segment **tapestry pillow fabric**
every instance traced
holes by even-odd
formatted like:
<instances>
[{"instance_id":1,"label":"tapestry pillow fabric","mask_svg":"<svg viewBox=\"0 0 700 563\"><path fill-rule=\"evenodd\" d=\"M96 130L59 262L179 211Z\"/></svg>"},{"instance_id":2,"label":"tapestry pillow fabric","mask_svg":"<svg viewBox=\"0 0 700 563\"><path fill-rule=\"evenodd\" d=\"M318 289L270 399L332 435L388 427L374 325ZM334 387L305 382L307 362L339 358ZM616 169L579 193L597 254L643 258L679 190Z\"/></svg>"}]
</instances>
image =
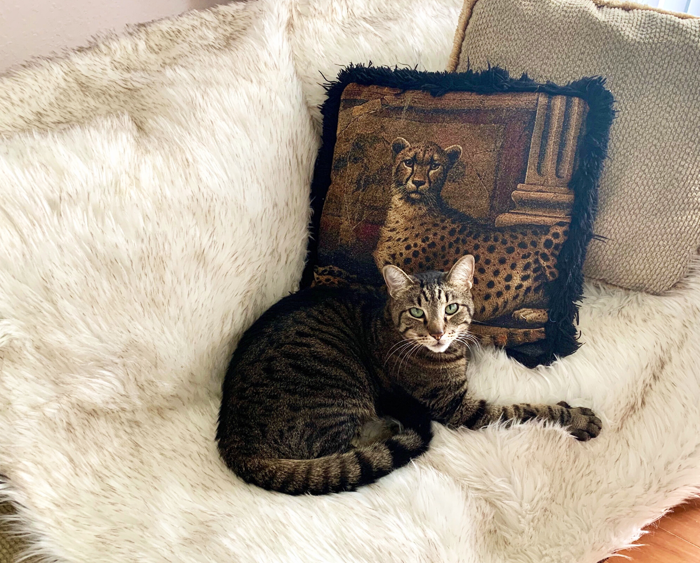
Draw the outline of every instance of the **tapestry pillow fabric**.
<instances>
[{"instance_id":1,"label":"tapestry pillow fabric","mask_svg":"<svg viewBox=\"0 0 700 563\"><path fill-rule=\"evenodd\" d=\"M602 76L615 98L616 118L610 132L609 159L599 183L599 209L584 271L587 276L627 288L655 293L666 291L684 276L700 245L700 95L700 20L684 14L672 14L628 3L580 0L466 0L455 38L455 46L449 70L485 69L494 64L516 75L525 72L534 80L564 83L585 76Z\"/></svg>"},{"instance_id":2,"label":"tapestry pillow fabric","mask_svg":"<svg viewBox=\"0 0 700 563\"><path fill-rule=\"evenodd\" d=\"M460 257L471 253L475 259L473 331L485 342L506 347L511 355L527 365L548 363L577 349L577 334L574 322L582 289L582 268L596 207L596 184L605 156L608 130L612 117L612 98L599 79L583 79L564 87L536 83L524 77L515 81L497 67L482 73L451 74L356 66L344 70L328 88L328 97L322 109L324 118L323 143L316 165L312 194L314 210L309 262L304 279L304 284L382 283L381 268L390 263L410 274L428 270L448 270Z\"/></svg>"}]
</instances>

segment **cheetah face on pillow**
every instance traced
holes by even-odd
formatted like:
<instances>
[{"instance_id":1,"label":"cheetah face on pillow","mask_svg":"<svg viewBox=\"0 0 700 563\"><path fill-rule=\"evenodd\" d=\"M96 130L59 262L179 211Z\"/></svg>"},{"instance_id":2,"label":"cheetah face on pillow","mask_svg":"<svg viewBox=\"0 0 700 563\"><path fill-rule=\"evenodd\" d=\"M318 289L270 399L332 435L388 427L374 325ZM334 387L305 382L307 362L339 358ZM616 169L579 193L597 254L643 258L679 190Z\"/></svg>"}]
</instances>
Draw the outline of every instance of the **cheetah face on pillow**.
<instances>
[{"instance_id":1,"label":"cheetah face on pillow","mask_svg":"<svg viewBox=\"0 0 700 563\"><path fill-rule=\"evenodd\" d=\"M407 200L418 201L426 199L436 200L445 182L448 172L461 156L462 148L458 145L453 145L444 149L433 142L424 142L412 145L405 138L399 137L392 142L394 188Z\"/></svg>"}]
</instances>

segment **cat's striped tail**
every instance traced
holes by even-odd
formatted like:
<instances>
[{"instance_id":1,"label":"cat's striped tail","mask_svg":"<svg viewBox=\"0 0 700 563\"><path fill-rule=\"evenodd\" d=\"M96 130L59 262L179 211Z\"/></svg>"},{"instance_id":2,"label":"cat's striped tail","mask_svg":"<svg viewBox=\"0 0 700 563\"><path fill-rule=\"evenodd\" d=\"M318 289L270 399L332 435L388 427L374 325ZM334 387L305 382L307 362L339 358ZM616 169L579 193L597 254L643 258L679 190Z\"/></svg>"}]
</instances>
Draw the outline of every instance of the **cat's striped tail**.
<instances>
[{"instance_id":1,"label":"cat's striped tail","mask_svg":"<svg viewBox=\"0 0 700 563\"><path fill-rule=\"evenodd\" d=\"M426 451L432 437L429 417L425 417L419 422L386 440L340 453L313 459L272 459L253 457L223 456L227 464L242 480L262 488L292 495L308 494L319 495L354 490L358 487L372 483L394 470L407 464L413 459Z\"/></svg>"}]
</instances>

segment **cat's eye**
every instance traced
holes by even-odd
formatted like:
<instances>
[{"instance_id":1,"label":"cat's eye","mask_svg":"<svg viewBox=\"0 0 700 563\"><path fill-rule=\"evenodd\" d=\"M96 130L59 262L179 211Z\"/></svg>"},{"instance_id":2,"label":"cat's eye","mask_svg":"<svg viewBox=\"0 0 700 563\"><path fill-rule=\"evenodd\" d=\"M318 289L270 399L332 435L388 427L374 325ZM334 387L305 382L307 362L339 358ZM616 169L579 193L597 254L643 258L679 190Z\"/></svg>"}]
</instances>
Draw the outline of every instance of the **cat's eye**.
<instances>
[{"instance_id":1,"label":"cat's eye","mask_svg":"<svg viewBox=\"0 0 700 563\"><path fill-rule=\"evenodd\" d=\"M403 161L404 165L405 165L408 167L412 167L413 165L413 159L407 159Z\"/></svg>"},{"instance_id":2,"label":"cat's eye","mask_svg":"<svg viewBox=\"0 0 700 563\"><path fill-rule=\"evenodd\" d=\"M441 167L440 163L436 162L432 162L430 165L430 169L433 170L435 170Z\"/></svg>"},{"instance_id":3,"label":"cat's eye","mask_svg":"<svg viewBox=\"0 0 700 563\"><path fill-rule=\"evenodd\" d=\"M409 313L415 318L422 318L425 314L423 310L419 308L409 308Z\"/></svg>"},{"instance_id":4,"label":"cat's eye","mask_svg":"<svg viewBox=\"0 0 700 563\"><path fill-rule=\"evenodd\" d=\"M458 310L459 306L457 303L451 303L446 306L445 311L446 314L451 315L455 313Z\"/></svg>"}]
</instances>

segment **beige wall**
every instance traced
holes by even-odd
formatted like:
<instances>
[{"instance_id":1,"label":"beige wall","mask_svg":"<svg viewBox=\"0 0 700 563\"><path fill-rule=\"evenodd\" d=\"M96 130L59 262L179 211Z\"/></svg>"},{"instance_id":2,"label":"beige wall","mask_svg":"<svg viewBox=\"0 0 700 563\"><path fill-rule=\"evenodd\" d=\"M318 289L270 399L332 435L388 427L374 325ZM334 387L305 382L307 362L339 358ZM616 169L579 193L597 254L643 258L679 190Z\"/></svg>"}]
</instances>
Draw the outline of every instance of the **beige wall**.
<instances>
[{"instance_id":1,"label":"beige wall","mask_svg":"<svg viewBox=\"0 0 700 563\"><path fill-rule=\"evenodd\" d=\"M32 57L49 55L65 48L83 45L94 35L109 30L121 31L126 24L144 22L181 13L189 9L206 8L225 1L223 0L114 0L110 1L90 0L0 0L0 73Z\"/></svg>"}]
</instances>

